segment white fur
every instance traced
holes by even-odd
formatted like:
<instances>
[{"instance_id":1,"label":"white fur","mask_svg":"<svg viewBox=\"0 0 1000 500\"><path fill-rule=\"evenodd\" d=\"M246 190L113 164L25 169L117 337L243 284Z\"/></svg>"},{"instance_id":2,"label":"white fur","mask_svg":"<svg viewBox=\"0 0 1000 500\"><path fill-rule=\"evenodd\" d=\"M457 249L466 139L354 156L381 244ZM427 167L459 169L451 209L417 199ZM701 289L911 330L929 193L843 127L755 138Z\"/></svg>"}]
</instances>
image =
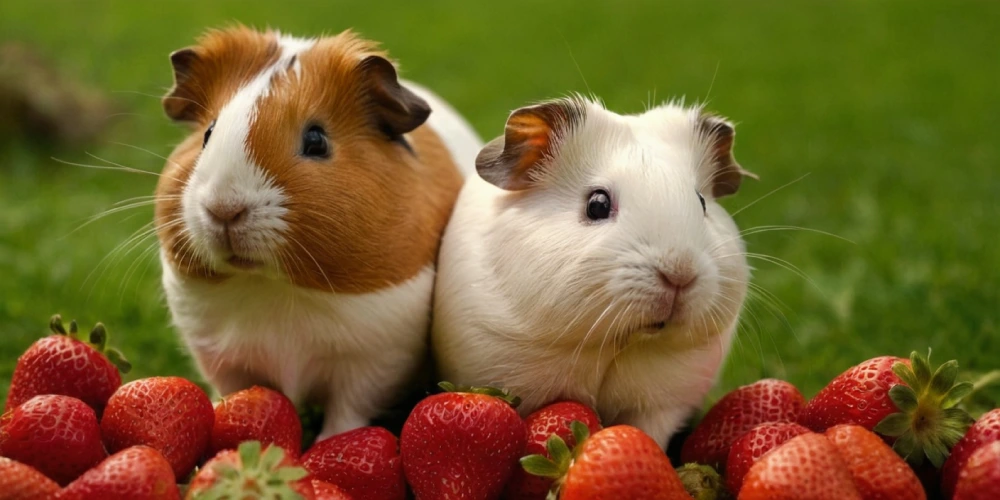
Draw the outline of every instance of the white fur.
<instances>
[{"instance_id":1,"label":"white fur","mask_svg":"<svg viewBox=\"0 0 1000 500\"><path fill-rule=\"evenodd\" d=\"M636 116L620 116L588 102L586 121L574 132L561 140L550 168L529 190L508 193L474 175L466 182L443 238L438 265L432 344L442 379L462 384L487 384L506 388L524 399L519 410L524 416L550 401L567 397L596 407L605 424L624 423L638 426L663 446L712 386L728 350L744 296L749 272L736 226L725 210L711 199L705 162L706 142L696 131L697 110L667 104ZM665 328L655 332L650 326L666 319L667 290L658 280L656 268L669 272L694 271L698 279L682 293ZM591 224L584 215L589 193L596 188L608 189L618 209L614 219ZM708 204L706 216L696 195L700 188Z\"/></svg>"},{"instance_id":2,"label":"white fur","mask_svg":"<svg viewBox=\"0 0 1000 500\"><path fill-rule=\"evenodd\" d=\"M204 262L232 276L217 284L179 275L163 255L163 284L173 321L206 380L222 395L257 384L277 387L297 404L309 401L323 403L326 415L320 439L368 424L413 377L425 355L434 277L433 264L405 283L364 294L338 294L295 287L283 274L274 254L284 242L286 195L261 167L253 163L246 151L247 135L260 97L266 94L273 74L288 69L291 56L311 47L311 41L281 37L283 51L278 61L243 88L220 112L212 135L196 165L182 199L184 230L192 240L192 251ZM445 124L441 133L459 163L472 161L467 152L480 146L479 138L455 125L462 119L450 109L439 113L431 125ZM246 218L228 230L235 242L227 249L224 227L209 216L206 207L247 207ZM225 262L232 254L262 262L260 267L245 272Z\"/></svg>"}]
</instances>

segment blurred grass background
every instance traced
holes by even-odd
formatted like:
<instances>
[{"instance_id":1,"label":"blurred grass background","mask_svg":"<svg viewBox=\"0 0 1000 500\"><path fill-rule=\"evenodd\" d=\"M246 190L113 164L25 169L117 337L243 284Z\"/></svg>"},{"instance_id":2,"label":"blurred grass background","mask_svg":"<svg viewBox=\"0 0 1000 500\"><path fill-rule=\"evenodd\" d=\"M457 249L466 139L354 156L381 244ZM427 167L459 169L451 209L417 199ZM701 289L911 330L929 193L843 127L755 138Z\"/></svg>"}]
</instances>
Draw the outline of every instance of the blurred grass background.
<instances>
[{"instance_id":1,"label":"blurred grass background","mask_svg":"<svg viewBox=\"0 0 1000 500\"><path fill-rule=\"evenodd\" d=\"M700 102L738 122L737 159L762 180L746 182L738 195L725 202L742 228L777 225L814 229L850 240L799 230L757 232L747 238L749 251L770 257L754 260L757 291L744 317L738 341L714 396L767 375L791 380L809 397L837 373L869 357L933 348L935 361L957 358L965 369L980 373L1000 367L997 312L1000 301L999 201L1000 57L1000 2L799 2L685 1L567 2L334 2L215 1L128 2L35 0L0 4L0 41L28 42L54 61L63 73L104 93L115 105L112 127L90 144L51 148L18 137L0 146L0 395L3 400L17 356L46 331L49 315L58 312L87 328L102 320L136 367L126 380L163 373L198 378L171 330L160 290L155 238L131 240L153 217L150 205L123 210L75 231L84 221L128 199L153 193L156 176L68 166L57 160L98 165L118 164L154 173L186 131L167 122L158 99L172 83L167 53L189 44L205 29L236 21L302 35L332 34L349 27L380 42L401 62L404 76L428 85L454 104L488 140L501 132L507 112L526 103L575 91L595 93L617 112L641 112L647 102L682 96ZM999 392L987 388L982 401L994 405Z\"/></svg>"}]
</instances>

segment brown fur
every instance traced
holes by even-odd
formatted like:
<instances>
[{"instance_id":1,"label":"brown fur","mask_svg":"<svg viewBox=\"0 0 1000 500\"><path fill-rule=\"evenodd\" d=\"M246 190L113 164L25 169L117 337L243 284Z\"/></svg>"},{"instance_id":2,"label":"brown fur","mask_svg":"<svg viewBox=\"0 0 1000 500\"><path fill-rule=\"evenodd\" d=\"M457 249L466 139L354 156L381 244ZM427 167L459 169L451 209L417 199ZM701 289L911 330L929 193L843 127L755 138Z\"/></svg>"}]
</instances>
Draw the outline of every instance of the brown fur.
<instances>
[{"instance_id":1,"label":"brown fur","mask_svg":"<svg viewBox=\"0 0 1000 500\"><path fill-rule=\"evenodd\" d=\"M257 102L257 116L250 126L248 145L250 160L265 170L288 197L284 248L279 251L280 262L291 282L298 286L337 292L362 293L404 282L435 261L440 238L463 180L443 142L425 123L406 136L413 151L387 138L374 117L371 83L358 66L365 55L380 55L373 44L346 32L334 37L320 39L313 48L299 55L301 78L290 70L275 77L268 95ZM255 76L215 63L203 65L216 69L211 75L198 67L199 80L188 80L214 93L199 97L208 111L198 115L199 127L172 155L161 179L157 194L178 196L201 150L201 133L238 85ZM202 42L199 55L219 52L256 53L258 58L241 63L263 70L274 57L269 51L240 48L245 44L260 46L269 35L256 35L260 40L248 42L244 30L224 32ZM179 225L159 230L171 262L183 275L223 279L185 255L185 243ZM331 154L327 160L299 156L301 133L313 124L322 126L329 138ZM163 198L157 206L157 222L160 226L180 215L180 200ZM201 82L205 79L236 78L238 82Z\"/></svg>"},{"instance_id":2,"label":"brown fur","mask_svg":"<svg viewBox=\"0 0 1000 500\"><path fill-rule=\"evenodd\" d=\"M506 123L504 135L493 140L484 147L477 157L476 166L479 175L485 180L503 189L515 191L526 189L532 185L533 171L543 167L543 159L553 156L555 144L559 137L584 119L585 109L578 100L569 98L554 100L537 105L520 108L511 113Z\"/></svg>"}]
</instances>

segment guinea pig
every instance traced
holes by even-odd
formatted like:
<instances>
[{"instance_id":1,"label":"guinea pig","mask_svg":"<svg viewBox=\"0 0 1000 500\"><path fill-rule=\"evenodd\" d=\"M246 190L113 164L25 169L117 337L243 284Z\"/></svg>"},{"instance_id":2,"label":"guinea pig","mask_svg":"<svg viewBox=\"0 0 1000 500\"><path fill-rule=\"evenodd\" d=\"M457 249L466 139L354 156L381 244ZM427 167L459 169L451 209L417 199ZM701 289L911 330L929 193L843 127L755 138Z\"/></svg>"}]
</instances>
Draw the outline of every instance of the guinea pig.
<instances>
[{"instance_id":1,"label":"guinea pig","mask_svg":"<svg viewBox=\"0 0 1000 500\"><path fill-rule=\"evenodd\" d=\"M415 377L426 370L435 265L440 239L467 172L471 173L482 142L466 121L441 98L420 85L398 79L395 66L375 44L347 30L335 36L307 39L239 26L205 33L196 44L170 54L175 83L161 103L169 119L190 125L192 132L170 154L156 187L155 224L161 249L162 283L172 320L203 378L222 396L257 384L281 390L295 404L321 405L325 413L318 439L366 425L405 395Z\"/></svg>"},{"instance_id":2,"label":"guinea pig","mask_svg":"<svg viewBox=\"0 0 1000 500\"><path fill-rule=\"evenodd\" d=\"M477 175L466 180L443 237L439 256L432 331L432 348L441 377L457 384L498 386L523 399L518 409L524 416L552 401L569 398L593 406L605 424L629 424L641 429L665 447L672 434L703 401L727 355L746 294L749 271L739 230L717 199L736 192L744 176L755 176L737 164L732 154L735 129L729 121L695 108L668 103L635 115L618 115L592 100L577 95L519 108L509 115L503 135L487 143L475 160Z\"/></svg>"}]
</instances>

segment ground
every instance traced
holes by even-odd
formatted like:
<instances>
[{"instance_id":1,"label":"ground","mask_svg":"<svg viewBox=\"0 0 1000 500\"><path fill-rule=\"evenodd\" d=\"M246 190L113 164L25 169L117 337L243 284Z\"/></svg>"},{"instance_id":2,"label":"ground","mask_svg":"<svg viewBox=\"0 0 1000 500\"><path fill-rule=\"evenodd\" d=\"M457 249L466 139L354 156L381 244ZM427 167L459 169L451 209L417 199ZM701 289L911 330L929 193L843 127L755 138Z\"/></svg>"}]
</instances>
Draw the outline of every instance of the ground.
<instances>
[{"instance_id":1,"label":"ground","mask_svg":"<svg viewBox=\"0 0 1000 500\"><path fill-rule=\"evenodd\" d=\"M959 359L963 367L979 373L1000 367L998 208L1000 102L997 27L1000 23L1000 3L900 1L868 2L467 2L166 2L160 3L34 0L4 3L0 10L0 39L35 43L69 75L100 90L122 107L113 127L92 145L50 150L20 142L0 145L0 396L3 400L17 356L45 331L49 316L58 312L87 328L102 320L136 367L126 380L157 374L197 376L169 324L160 288L155 238L146 232L153 210L141 197L151 195L163 159L186 132L166 120L158 101L172 81L167 53L191 43L202 30L237 21L300 35L332 34L349 27L379 42L401 61L403 75L434 88L466 116L486 139L500 134L508 111L530 102L576 91L600 96L609 108L626 114L671 97L702 103L737 122L736 156L743 166L761 176L724 203L744 230L754 266L754 289L731 357L713 396L762 377L787 378L810 397L836 374L868 357L933 349L933 360ZM127 166L150 174L83 168L61 162ZM1000 398L1000 390L987 389L986 402ZM88 226L86 219L113 211Z\"/></svg>"}]
</instances>

